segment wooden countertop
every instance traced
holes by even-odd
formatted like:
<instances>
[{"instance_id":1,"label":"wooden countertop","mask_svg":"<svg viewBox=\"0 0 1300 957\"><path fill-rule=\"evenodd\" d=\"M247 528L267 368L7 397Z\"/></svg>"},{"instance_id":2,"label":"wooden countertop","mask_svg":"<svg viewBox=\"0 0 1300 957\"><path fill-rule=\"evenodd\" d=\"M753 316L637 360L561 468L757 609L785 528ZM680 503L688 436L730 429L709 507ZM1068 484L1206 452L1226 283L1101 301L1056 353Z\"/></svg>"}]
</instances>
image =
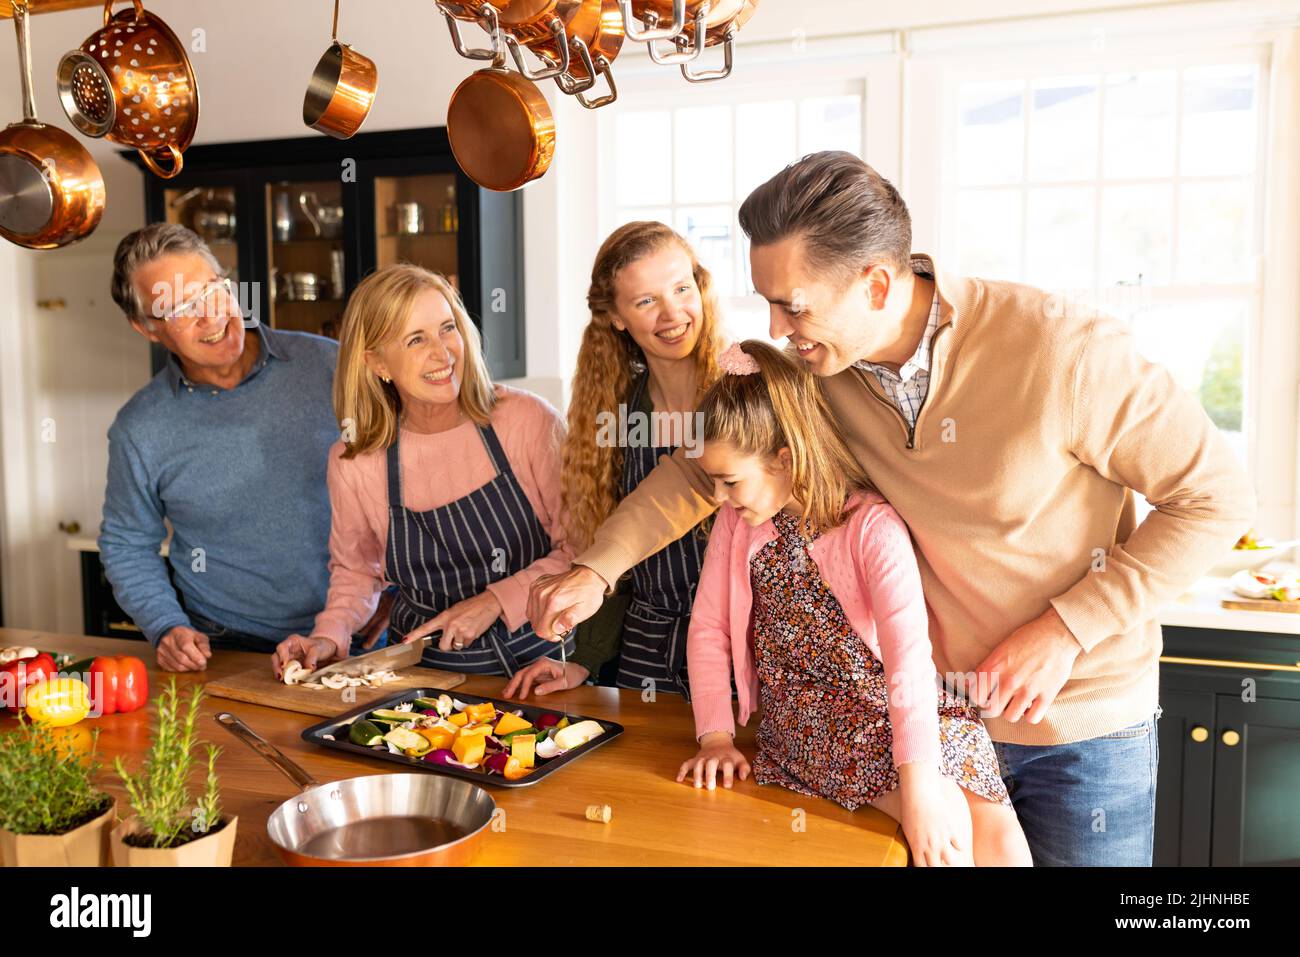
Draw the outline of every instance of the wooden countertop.
<instances>
[{"instance_id":1,"label":"wooden countertop","mask_svg":"<svg viewBox=\"0 0 1300 957\"><path fill-rule=\"evenodd\" d=\"M504 816L504 830L488 832L478 864L504 866L628 865L655 866L730 865L905 866L909 855L898 824L872 807L851 812L827 800L804 796L774 785L760 786L749 780L710 792L675 782L676 771L695 748L690 707L672 694L644 703L636 692L586 686L543 699L579 712L619 722L627 729L621 737L530 788L489 788ZM240 816L234 864L275 867L281 862L264 829L269 813L295 793L289 779L210 720L213 713L230 710L321 782L392 770L391 766L320 749L300 740L301 731L322 719L213 697L205 699L201 738L223 748L218 763L225 809ZM125 794L111 768L119 754L133 770L150 741L151 706L136 713L88 719L83 726L98 727L105 788L120 797L119 812L125 814ZM151 703L166 678L146 643L0 628L0 646L23 645L76 654L133 654L143 658L149 669ZM177 675L181 687L241 671L267 661L263 655L218 651L206 672ZM485 696L501 694L504 679L471 676L461 688ZM585 820L585 807L597 803L612 805L613 819L607 826ZM754 721L737 735L740 748L752 759ZM14 719L3 718L0 731Z\"/></svg>"}]
</instances>

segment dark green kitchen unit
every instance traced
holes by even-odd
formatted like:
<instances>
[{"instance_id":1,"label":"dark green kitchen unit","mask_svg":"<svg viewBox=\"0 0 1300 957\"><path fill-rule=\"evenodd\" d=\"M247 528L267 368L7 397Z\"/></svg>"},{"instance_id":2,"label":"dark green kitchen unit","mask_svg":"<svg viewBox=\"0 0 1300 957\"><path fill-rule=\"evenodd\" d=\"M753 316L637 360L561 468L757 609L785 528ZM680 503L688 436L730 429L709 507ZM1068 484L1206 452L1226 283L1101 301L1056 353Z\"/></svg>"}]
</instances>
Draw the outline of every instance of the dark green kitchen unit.
<instances>
[{"instance_id":1,"label":"dark green kitchen unit","mask_svg":"<svg viewBox=\"0 0 1300 957\"><path fill-rule=\"evenodd\" d=\"M1158 866L1300 866L1300 636L1240 631L1165 626L1161 664L1159 741L1160 759L1157 793L1154 863Z\"/></svg>"}]
</instances>

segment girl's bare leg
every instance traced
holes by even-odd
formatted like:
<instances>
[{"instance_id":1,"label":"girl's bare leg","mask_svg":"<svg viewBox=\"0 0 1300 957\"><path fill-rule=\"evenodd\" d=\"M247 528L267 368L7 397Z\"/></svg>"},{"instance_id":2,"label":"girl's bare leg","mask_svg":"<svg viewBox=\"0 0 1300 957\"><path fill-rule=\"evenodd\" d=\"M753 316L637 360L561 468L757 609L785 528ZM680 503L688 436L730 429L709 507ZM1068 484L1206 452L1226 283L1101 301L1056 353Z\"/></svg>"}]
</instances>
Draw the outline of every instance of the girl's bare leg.
<instances>
[{"instance_id":1,"label":"girl's bare leg","mask_svg":"<svg viewBox=\"0 0 1300 957\"><path fill-rule=\"evenodd\" d=\"M966 790L960 789L967 803L972 824L974 861L977 866L1033 866L1032 856L1022 829L1012 808L989 800Z\"/></svg>"},{"instance_id":2,"label":"girl's bare leg","mask_svg":"<svg viewBox=\"0 0 1300 957\"><path fill-rule=\"evenodd\" d=\"M968 794L950 778L942 777L941 782L944 798L955 827L957 839L965 850L956 856L952 866L972 866L979 858L971 853L974 847L973 824L967 800L962 796ZM873 801L871 805L901 823L901 798L900 789L896 788Z\"/></svg>"}]
</instances>

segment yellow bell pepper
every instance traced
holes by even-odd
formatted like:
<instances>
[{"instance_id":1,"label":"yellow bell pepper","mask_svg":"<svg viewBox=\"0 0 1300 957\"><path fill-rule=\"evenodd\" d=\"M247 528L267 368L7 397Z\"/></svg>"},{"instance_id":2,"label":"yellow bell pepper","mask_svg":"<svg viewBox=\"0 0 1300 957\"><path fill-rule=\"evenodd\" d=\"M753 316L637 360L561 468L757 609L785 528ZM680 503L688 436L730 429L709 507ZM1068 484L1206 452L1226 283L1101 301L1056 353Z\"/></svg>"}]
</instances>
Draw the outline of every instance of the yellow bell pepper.
<instances>
[{"instance_id":1,"label":"yellow bell pepper","mask_svg":"<svg viewBox=\"0 0 1300 957\"><path fill-rule=\"evenodd\" d=\"M29 686L26 690L26 714L33 722L54 727L65 727L73 725L86 718L91 708L90 691L85 682L74 678L54 678Z\"/></svg>"}]
</instances>

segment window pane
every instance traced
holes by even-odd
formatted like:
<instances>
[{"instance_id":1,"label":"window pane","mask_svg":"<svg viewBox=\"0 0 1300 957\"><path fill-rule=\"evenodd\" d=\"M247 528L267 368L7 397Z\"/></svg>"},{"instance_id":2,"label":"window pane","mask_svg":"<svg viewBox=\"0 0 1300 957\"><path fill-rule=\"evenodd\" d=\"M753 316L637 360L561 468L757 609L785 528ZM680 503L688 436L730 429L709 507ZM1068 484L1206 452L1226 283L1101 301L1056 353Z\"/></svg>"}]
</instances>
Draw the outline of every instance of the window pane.
<instances>
[{"instance_id":1,"label":"window pane","mask_svg":"<svg viewBox=\"0 0 1300 957\"><path fill-rule=\"evenodd\" d=\"M666 174L670 167L672 140L672 117L668 111L617 113L615 119L615 152L618 160L614 165L616 181L616 201L621 206L668 203L672 201L670 179Z\"/></svg>"},{"instance_id":2,"label":"window pane","mask_svg":"<svg viewBox=\"0 0 1300 957\"><path fill-rule=\"evenodd\" d=\"M1246 181L1183 184L1180 193L1179 263L1178 276L1180 280L1192 282L1221 282L1248 281L1253 277L1252 232L1253 183Z\"/></svg>"},{"instance_id":3,"label":"window pane","mask_svg":"<svg viewBox=\"0 0 1300 957\"><path fill-rule=\"evenodd\" d=\"M676 215L676 228L694 248L701 262L712 274L714 287L720 297L736 295L733 265L733 210L731 206L709 206L678 209Z\"/></svg>"},{"instance_id":4,"label":"window pane","mask_svg":"<svg viewBox=\"0 0 1300 957\"><path fill-rule=\"evenodd\" d=\"M958 144L959 182L963 185L977 185L1019 182L1023 174L1023 120L1022 115L1023 83L1019 81L1007 82L985 82L962 84L959 97L959 140Z\"/></svg>"},{"instance_id":5,"label":"window pane","mask_svg":"<svg viewBox=\"0 0 1300 957\"><path fill-rule=\"evenodd\" d=\"M1031 188L1028 199L1028 234L1026 279L1034 285L1055 290L1091 290L1094 284L1095 192L1093 188L1071 187Z\"/></svg>"},{"instance_id":6,"label":"window pane","mask_svg":"<svg viewBox=\"0 0 1300 957\"><path fill-rule=\"evenodd\" d=\"M1150 361L1166 366L1180 385L1197 395L1212 420L1226 433L1245 463L1243 432L1243 353L1248 305L1245 300L1217 300L1139 309L1130 315L1141 354Z\"/></svg>"},{"instance_id":7,"label":"window pane","mask_svg":"<svg viewBox=\"0 0 1300 957\"><path fill-rule=\"evenodd\" d=\"M1176 76L1172 70L1133 74L1115 74L1107 77L1104 140L1104 175L1109 178L1147 177L1172 175L1175 143L1175 114Z\"/></svg>"},{"instance_id":8,"label":"window pane","mask_svg":"<svg viewBox=\"0 0 1300 957\"><path fill-rule=\"evenodd\" d=\"M959 193L957 227L957 270L960 274L984 278L1017 280L1021 279L1020 260L1021 238L1021 191L1017 189L964 190Z\"/></svg>"},{"instance_id":9,"label":"window pane","mask_svg":"<svg viewBox=\"0 0 1300 957\"><path fill-rule=\"evenodd\" d=\"M1101 257L1102 263L1100 281L1103 286L1122 282L1136 284L1140 278L1143 285L1166 284L1170 277L1172 218L1172 189L1169 185L1153 184L1148 186L1128 186L1104 188L1102 199Z\"/></svg>"},{"instance_id":10,"label":"window pane","mask_svg":"<svg viewBox=\"0 0 1300 957\"><path fill-rule=\"evenodd\" d=\"M675 201L679 203L708 202L730 202L732 198L733 170L733 150L731 106L724 105L681 109L675 112L674 139ZM657 175L664 175L661 169Z\"/></svg>"},{"instance_id":11,"label":"window pane","mask_svg":"<svg viewBox=\"0 0 1300 957\"><path fill-rule=\"evenodd\" d=\"M741 201L752 191L798 157L796 142L795 103L791 100L740 105L736 109L736 198Z\"/></svg>"},{"instance_id":12,"label":"window pane","mask_svg":"<svg viewBox=\"0 0 1300 957\"><path fill-rule=\"evenodd\" d=\"M800 102L800 135L799 150L801 155L826 150L845 150L861 156L862 142L862 109L860 97L855 95L845 96L809 98Z\"/></svg>"},{"instance_id":13,"label":"window pane","mask_svg":"<svg viewBox=\"0 0 1300 957\"><path fill-rule=\"evenodd\" d=\"M1234 65L1189 69L1184 73L1183 110L1183 137L1181 163L1183 175L1210 175L1247 173L1253 171L1257 146L1255 105L1256 69L1254 65Z\"/></svg>"},{"instance_id":14,"label":"window pane","mask_svg":"<svg viewBox=\"0 0 1300 957\"><path fill-rule=\"evenodd\" d=\"M1036 81L1031 86L1029 177L1036 181L1057 181L1095 178L1097 167L1098 101L1098 83L1096 77L1063 77Z\"/></svg>"}]
</instances>

